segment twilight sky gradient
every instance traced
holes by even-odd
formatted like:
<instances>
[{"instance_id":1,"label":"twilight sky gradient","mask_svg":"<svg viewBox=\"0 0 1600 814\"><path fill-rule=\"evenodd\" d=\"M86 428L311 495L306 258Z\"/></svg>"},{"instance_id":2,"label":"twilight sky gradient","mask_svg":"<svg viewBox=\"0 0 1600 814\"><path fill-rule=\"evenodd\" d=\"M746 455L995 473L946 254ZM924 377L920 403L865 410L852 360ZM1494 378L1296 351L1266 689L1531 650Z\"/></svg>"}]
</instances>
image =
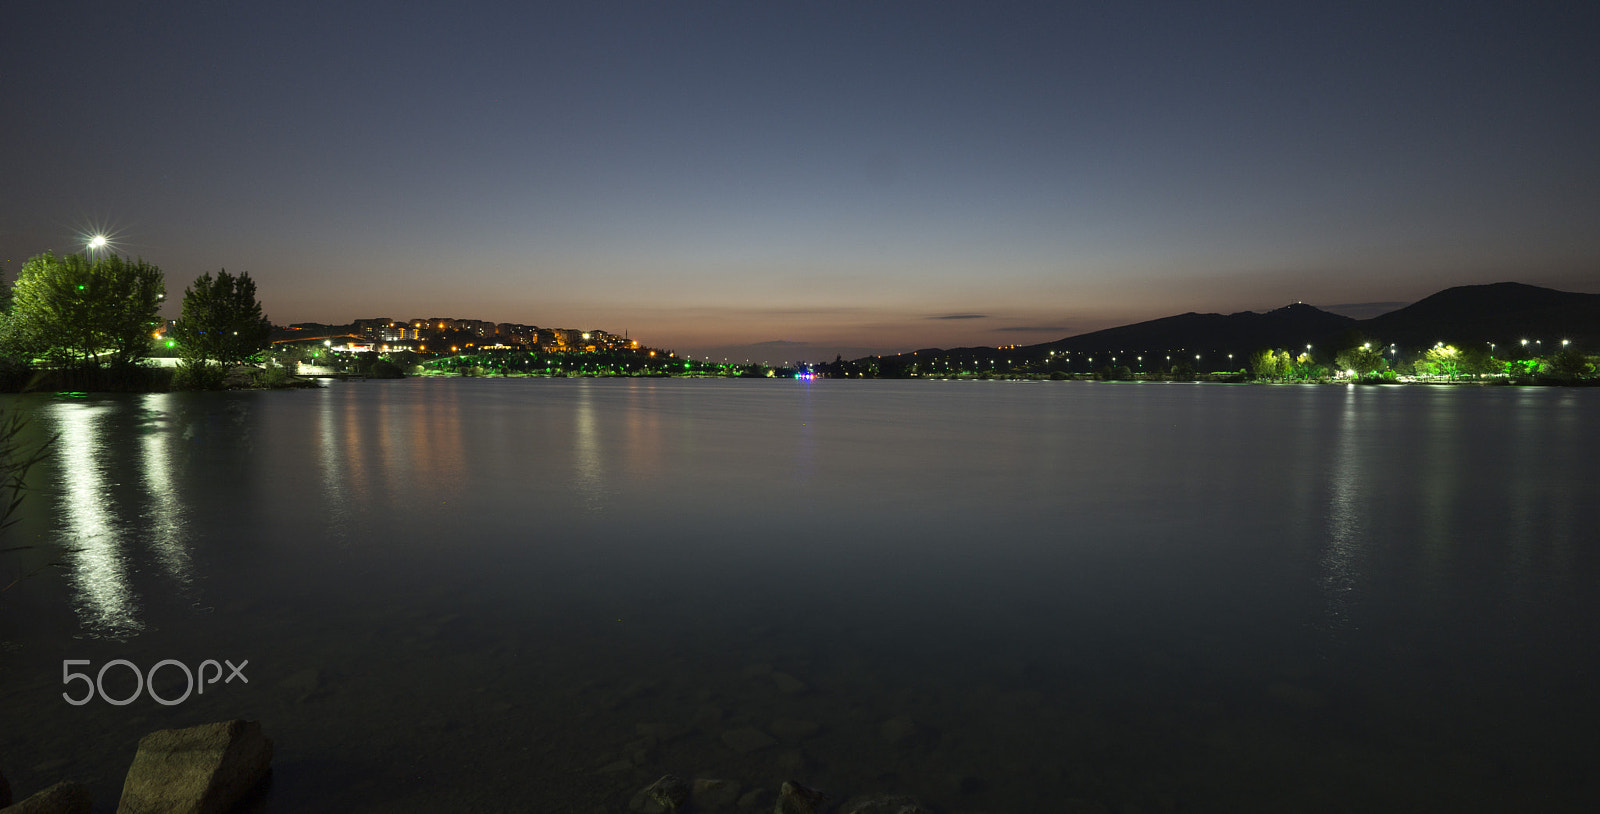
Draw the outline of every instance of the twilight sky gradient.
<instances>
[{"instance_id":1,"label":"twilight sky gradient","mask_svg":"<svg viewBox=\"0 0 1600 814\"><path fill-rule=\"evenodd\" d=\"M202 271L249 271L274 322L451 316L614 331L684 352L794 359L974 344L1028 344L1170 313L1413 300L1452 285L1509 280L1600 293L1600 4L1524 2L1255 2L697 2L693 0L534 3L288 2L92 2L7 3L0 13L0 261L9 277L34 253L77 251L81 233L110 228L121 250L162 266L173 302Z\"/></svg>"}]
</instances>

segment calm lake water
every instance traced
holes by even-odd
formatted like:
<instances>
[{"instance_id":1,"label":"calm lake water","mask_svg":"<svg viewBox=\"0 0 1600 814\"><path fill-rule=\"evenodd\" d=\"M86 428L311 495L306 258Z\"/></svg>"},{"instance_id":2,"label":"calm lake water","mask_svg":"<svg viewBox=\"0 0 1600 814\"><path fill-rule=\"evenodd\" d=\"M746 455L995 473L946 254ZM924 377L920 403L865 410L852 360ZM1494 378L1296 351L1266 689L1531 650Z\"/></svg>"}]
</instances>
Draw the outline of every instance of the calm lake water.
<instances>
[{"instance_id":1,"label":"calm lake water","mask_svg":"<svg viewBox=\"0 0 1600 814\"><path fill-rule=\"evenodd\" d=\"M4 397L0 406L30 416L35 437L60 434L1 547L37 546L0 555L0 585L58 559L0 595L0 768L21 795L68 777L89 784L99 806L113 806L140 735L232 716L259 720L276 745L273 783L259 811L625 811L632 794L664 773L735 780L768 812L779 781L793 777L842 798L872 791L912 794L942 812L1581 811L1600 796L1600 654L1600 390L1087 383L417 379L345 383L305 392ZM246 661L245 676L167 707L142 694L126 705L64 701L64 659L130 663ZM120 665L104 674L104 694L121 700L138 689ZM170 699L187 686L179 669L165 668L154 685Z\"/></svg>"}]
</instances>

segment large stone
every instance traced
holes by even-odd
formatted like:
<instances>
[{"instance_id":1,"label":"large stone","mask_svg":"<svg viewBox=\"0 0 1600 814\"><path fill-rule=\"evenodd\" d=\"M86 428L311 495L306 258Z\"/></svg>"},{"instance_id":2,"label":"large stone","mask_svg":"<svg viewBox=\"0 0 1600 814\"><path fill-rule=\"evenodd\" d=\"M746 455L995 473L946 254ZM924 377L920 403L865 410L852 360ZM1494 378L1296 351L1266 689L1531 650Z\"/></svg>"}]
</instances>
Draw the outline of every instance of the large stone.
<instances>
[{"instance_id":1,"label":"large stone","mask_svg":"<svg viewBox=\"0 0 1600 814\"><path fill-rule=\"evenodd\" d=\"M773 814L820 814L829 799L825 793L793 781L783 781Z\"/></svg>"},{"instance_id":2,"label":"large stone","mask_svg":"<svg viewBox=\"0 0 1600 814\"><path fill-rule=\"evenodd\" d=\"M669 774L663 776L645 790L646 795L667 810L676 810L684 806L690 798L691 790L688 784L682 779L674 775Z\"/></svg>"},{"instance_id":3,"label":"large stone","mask_svg":"<svg viewBox=\"0 0 1600 814\"><path fill-rule=\"evenodd\" d=\"M635 794L629 804L629 810L641 814L668 814L681 808L689 801L690 789L687 783L675 775L667 774Z\"/></svg>"},{"instance_id":4,"label":"large stone","mask_svg":"<svg viewBox=\"0 0 1600 814\"><path fill-rule=\"evenodd\" d=\"M273 743L263 736L258 722L236 720L201 725L179 730L161 730L143 737L126 779L117 812L121 814L223 814L246 796L269 772Z\"/></svg>"},{"instance_id":5,"label":"large stone","mask_svg":"<svg viewBox=\"0 0 1600 814\"><path fill-rule=\"evenodd\" d=\"M12 805L0 809L4 814L88 814L91 810L91 800L88 792L83 786L70 782L61 782Z\"/></svg>"}]
</instances>

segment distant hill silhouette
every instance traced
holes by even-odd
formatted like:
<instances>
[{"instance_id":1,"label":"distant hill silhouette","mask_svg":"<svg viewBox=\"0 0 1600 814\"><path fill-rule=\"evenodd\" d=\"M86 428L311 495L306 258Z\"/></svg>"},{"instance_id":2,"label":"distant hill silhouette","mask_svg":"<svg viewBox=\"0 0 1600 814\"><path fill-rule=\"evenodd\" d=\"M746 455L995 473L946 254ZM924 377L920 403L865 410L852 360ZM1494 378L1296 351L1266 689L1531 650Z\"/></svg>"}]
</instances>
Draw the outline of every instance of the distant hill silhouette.
<instances>
[{"instance_id":1,"label":"distant hill silhouette","mask_svg":"<svg viewBox=\"0 0 1600 814\"><path fill-rule=\"evenodd\" d=\"M1543 340L1545 351L1553 350L1565 338L1592 350L1600 345L1600 295L1566 292L1518 283L1505 283L1448 288L1402 309L1360 323L1363 332L1384 342L1412 346L1433 344L1441 341L1453 344L1492 343L1506 348L1522 339Z\"/></svg>"},{"instance_id":2,"label":"distant hill silhouette","mask_svg":"<svg viewBox=\"0 0 1600 814\"><path fill-rule=\"evenodd\" d=\"M1298 303L1264 313L1244 312L1227 315L1191 313L1113 328L1019 349L1029 352L1036 349L1081 352L1140 351L1191 349L1207 352L1245 353L1266 348L1298 349L1307 344L1330 349L1350 344L1356 338L1412 348L1444 342L1461 346L1476 343L1494 343L1501 348L1519 344L1521 339L1542 340L1544 352L1555 350L1562 339L1569 339L1588 349L1600 348L1600 295L1566 292L1515 282L1449 288L1401 309L1366 320L1356 320Z\"/></svg>"},{"instance_id":3,"label":"distant hill silhouette","mask_svg":"<svg viewBox=\"0 0 1600 814\"><path fill-rule=\"evenodd\" d=\"M940 359L1038 359L1052 352L1088 355L1185 351L1209 355L1236 354L1242 367L1244 354L1273 347L1298 351L1310 343L1319 358L1362 341L1396 345L1407 354L1441 341L1463 347L1491 342L1501 349L1519 348L1522 338L1537 344L1529 352L1544 355L1559 349L1561 340L1568 339L1589 353L1600 348L1600 295L1569 292L1510 282L1449 288L1406 307L1362 321L1298 303L1264 313L1242 312L1227 315L1188 313L1088 333L1034 345L1003 349L989 348L923 349L899 358L915 356L924 361Z\"/></svg>"},{"instance_id":4,"label":"distant hill silhouette","mask_svg":"<svg viewBox=\"0 0 1600 814\"><path fill-rule=\"evenodd\" d=\"M1160 350L1190 349L1208 352L1241 353L1268 347L1302 347L1306 344L1325 342L1357 325L1357 320L1323 311L1312 306L1298 303L1264 313L1241 312L1228 315L1189 313L1095 332L1032 346L1028 350L1038 349L1077 352L1154 352Z\"/></svg>"}]
</instances>

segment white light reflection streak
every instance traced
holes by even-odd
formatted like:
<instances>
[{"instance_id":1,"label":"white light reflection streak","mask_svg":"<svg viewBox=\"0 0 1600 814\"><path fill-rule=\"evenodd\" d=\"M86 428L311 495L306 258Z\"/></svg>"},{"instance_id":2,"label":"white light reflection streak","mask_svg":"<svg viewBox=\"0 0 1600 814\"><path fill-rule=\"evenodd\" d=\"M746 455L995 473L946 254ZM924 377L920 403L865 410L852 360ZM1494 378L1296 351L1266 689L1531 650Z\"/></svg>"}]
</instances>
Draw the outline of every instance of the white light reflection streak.
<instances>
[{"instance_id":1,"label":"white light reflection streak","mask_svg":"<svg viewBox=\"0 0 1600 814\"><path fill-rule=\"evenodd\" d=\"M1328 623L1333 627L1342 628L1350 626L1349 607L1360 576L1357 570L1357 562L1363 547L1360 442L1358 427L1357 387L1348 388L1339 428L1338 447L1330 484L1331 490L1328 517L1328 542L1320 563Z\"/></svg>"},{"instance_id":2,"label":"white light reflection streak","mask_svg":"<svg viewBox=\"0 0 1600 814\"><path fill-rule=\"evenodd\" d=\"M321 400L318 406L318 422L321 472L323 491L325 527L331 538L341 541L345 539L348 512L344 465L344 456L341 450L341 433L332 402L335 391L331 388L322 388L319 393Z\"/></svg>"},{"instance_id":3,"label":"white light reflection streak","mask_svg":"<svg viewBox=\"0 0 1600 814\"><path fill-rule=\"evenodd\" d=\"M110 487L104 471L103 443L100 434L109 408L85 404L63 404L57 409L59 438L56 445L61 476L63 524L67 532L65 546L78 550L69 555L71 566L69 578L75 593L74 603L81 623L90 635L118 639L142 630L137 598L129 583L126 551L107 505Z\"/></svg>"},{"instance_id":4,"label":"white light reflection streak","mask_svg":"<svg viewBox=\"0 0 1600 814\"><path fill-rule=\"evenodd\" d=\"M605 482L602 460L600 436L590 383L585 381L579 383L575 417L574 448L574 483L583 497L585 506L589 511L598 512L603 509L604 486Z\"/></svg>"},{"instance_id":5,"label":"white light reflection streak","mask_svg":"<svg viewBox=\"0 0 1600 814\"><path fill-rule=\"evenodd\" d=\"M191 555L184 534L185 510L172 479L173 466L171 450L173 435L171 428L163 420L145 428L142 445L142 477L150 507L144 518L154 555L176 583L180 591L186 591L192 583ZM164 413L157 408L170 397L163 394L151 394L144 397L144 406L153 414L164 417Z\"/></svg>"}]
</instances>

